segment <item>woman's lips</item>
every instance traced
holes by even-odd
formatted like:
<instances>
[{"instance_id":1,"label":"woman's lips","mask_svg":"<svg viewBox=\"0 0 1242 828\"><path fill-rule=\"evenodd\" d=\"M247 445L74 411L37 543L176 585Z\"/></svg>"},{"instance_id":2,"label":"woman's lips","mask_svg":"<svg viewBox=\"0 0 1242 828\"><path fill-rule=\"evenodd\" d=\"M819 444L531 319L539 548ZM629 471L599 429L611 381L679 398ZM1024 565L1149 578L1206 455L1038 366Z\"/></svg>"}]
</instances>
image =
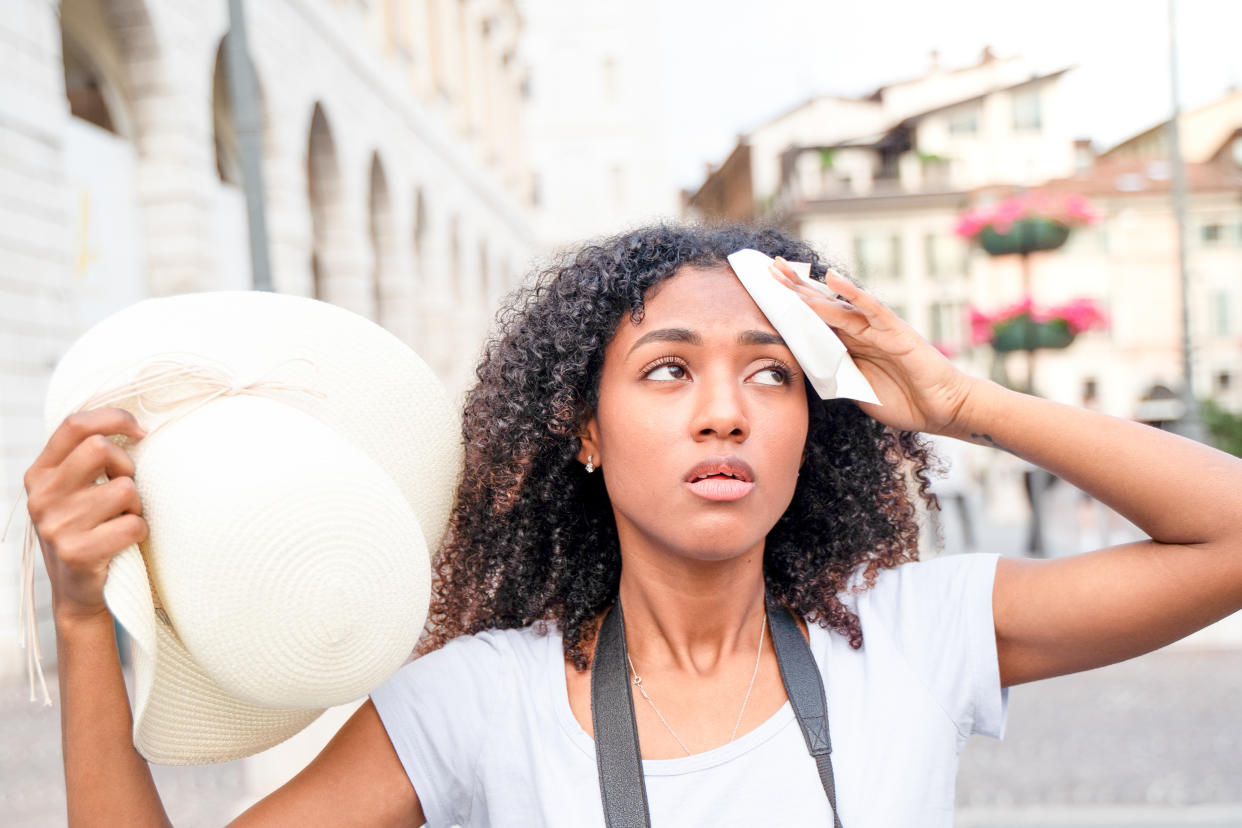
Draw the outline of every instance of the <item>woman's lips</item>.
<instances>
[{"instance_id":1,"label":"woman's lips","mask_svg":"<svg viewBox=\"0 0 1242 828\"><path fill-rule=\"evenodd\" d=\"M715 501L730 501L739 499L747 495L754 487L755 483L736 479L722 475L716 475L690 481L685 483L693 493L705 499Z\"/></svg>"}]
</instances>

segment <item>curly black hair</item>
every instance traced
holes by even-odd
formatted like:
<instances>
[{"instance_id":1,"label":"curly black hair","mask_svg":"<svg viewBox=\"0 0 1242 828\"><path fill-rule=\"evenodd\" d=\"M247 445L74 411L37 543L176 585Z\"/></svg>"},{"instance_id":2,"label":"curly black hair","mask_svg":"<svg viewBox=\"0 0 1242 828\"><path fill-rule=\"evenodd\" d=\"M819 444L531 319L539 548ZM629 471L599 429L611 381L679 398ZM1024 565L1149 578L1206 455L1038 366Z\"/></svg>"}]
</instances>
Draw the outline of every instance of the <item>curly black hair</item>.
<instances>
[{"instance_id":1,"label":"curly black hair","mask_svg":"<svg viewBox=\"0 0 1242 828\"><path fill-rule=\"evenodd\" d=\"M468 394L463 413L465 468L446 538L434 561L435 581L427 628L418 651L430 652L458 635L551 622L562 629L565 654L580 671L587 668L596 617L616 599L622 565L612 507L600 476L586 474L576 458L583 426L595 410L605 349L624 316L639 323L648 291L686 266L727 266L727 255L745 247L811 264L812 277L823 281L826 265L811 247L774 229L745 226L658 225L629 232L568 252L507 300L476 372L478 382ZM869 587L879 570L917 559L918 530L913 491L935 508L928 487L929 450L916 433L890 429L865 414L849 399L821 401L808 387L809 419L805 460L790 506L767 535L763 565L768 595L804 616L844 635L856 649L863 642L858 618L839 598L859 570Z\"/></svg>"}]
</instances>

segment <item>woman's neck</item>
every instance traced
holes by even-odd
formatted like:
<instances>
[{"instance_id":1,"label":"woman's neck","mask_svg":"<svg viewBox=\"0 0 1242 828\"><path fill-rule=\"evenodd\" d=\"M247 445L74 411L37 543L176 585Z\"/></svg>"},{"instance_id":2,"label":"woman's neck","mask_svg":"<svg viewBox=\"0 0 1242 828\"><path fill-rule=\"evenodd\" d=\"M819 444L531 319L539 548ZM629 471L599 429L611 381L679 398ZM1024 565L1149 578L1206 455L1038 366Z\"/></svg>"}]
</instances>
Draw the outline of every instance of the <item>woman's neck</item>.
<instances>
[{"instance_id":1,"label":"woman's neck","mask_svg":"<svg viewBox=\"0 0 1242 828\"><path fill-rule=\"evenodd\" d=\"M724 561L703 561L672 557L648 551L624 554L618 597L623 608L628 650L635 662L645 665L645 669L669 667L690 672L710 673L729 657L744 651L753 655L764 615L763 544L740 556Z\"/></svg>"}]
</instances>

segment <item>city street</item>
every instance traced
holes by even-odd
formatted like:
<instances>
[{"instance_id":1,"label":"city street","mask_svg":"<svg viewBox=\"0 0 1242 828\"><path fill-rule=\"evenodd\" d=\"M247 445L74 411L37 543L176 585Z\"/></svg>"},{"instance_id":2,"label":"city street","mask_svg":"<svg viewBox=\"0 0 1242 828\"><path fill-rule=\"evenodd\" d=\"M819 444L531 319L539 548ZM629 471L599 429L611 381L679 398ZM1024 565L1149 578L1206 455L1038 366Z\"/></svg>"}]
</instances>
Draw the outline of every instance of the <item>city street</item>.
<instances>
[{"instance_id":1,"label":"city street","mask_svg":"<svg viewBox=\"0 0 1242 828\"><path fill-rule=\"evenodd\" d=\"M1022 686L1011 690L1008 728L1004 741L974 737L965 747L957 786L958 824L964 828L1003 828L1007 826L1113 827L1242 826L1242 618L1234 617L1193 639L1133 661L1082 674ZM0 689L0 822L8 828L40 828L65 824L57 710L28 703L25 685ZM252 794L243 762L196 768L155 767L155 775L172 819L177 826L218 826L237 813ZM1049 553L1068 554L1084 530L1076 522L1078 493L1063 483L1049 490ZM979 547L1015 555L1025 539L1021 524L983 524ZM960 527L951 512L944 521L946 552L961 547ZM1112 542L1124 540L1119 529Z\"/></svg>"}]
</instances>

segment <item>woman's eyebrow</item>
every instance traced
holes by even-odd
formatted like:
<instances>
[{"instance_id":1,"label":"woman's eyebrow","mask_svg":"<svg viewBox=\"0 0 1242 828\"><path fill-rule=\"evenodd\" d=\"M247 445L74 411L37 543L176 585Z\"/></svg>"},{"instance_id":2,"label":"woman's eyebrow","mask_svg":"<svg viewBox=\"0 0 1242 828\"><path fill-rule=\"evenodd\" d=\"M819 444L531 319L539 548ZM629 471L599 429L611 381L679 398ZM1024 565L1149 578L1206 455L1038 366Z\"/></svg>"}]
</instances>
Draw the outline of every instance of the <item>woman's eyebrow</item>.
<instances>
[{"instance_id":1,"label":"woman's eyebrow","mask_svg":"<svg viewBox=\"0 0 1242 828\"><path fill-rule=\"evenodd\" d=\"M782 337L777 334L760 330L747 330L738 334L737 340L740 345L775 345L783 347L788 347Z\"/></svg>"},{"instance_id":2,"label":"woman's eyebrow","mask_svg":"<svg viewBox=\"0 0 1242 828\"><path fill-rule=\"evenodd\" d=\"M627 353L627 356L640 346L652 342L682 342L697 345L703 345L702 338L694 331L684 328L667 328L650 331L639 338L631 347Z\"/></svg>"},{"instance_id":3,"label":"woman's eyebrow","mask_svg":"<svg viewBox=\"0 0 1242 828\"><path fill-rule=\"evenodd\" d=\"M696 345L702 345L703 341L700 335L694 331L684 328L667 328L650 331L639 338L630 348L627 356L642 345L652 342L681 342ZM744 346L765 345L775 345L787 348L785 341L777 334L771 332L754 329L740 332L737 336L737 343Z\"/></svg>"}]
</instances>

